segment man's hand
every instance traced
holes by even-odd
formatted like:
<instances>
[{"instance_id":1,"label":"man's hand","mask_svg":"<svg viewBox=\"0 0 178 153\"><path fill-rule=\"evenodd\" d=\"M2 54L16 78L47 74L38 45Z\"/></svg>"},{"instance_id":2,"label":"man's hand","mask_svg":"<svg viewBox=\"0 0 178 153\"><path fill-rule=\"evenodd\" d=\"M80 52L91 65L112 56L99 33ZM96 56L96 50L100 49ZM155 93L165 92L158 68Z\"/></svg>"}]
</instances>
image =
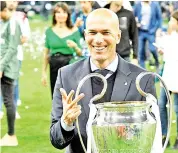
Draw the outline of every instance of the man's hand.
<instances>
[{"instance_id":1,"label":"man's hand","mask_svg":"<svg viewBox=\"0 0 178 153\"><path fill-rule=\"evenodd\" d=\"M60 88L61 96L62 94L63 110L63 114L64 122L69 126L71 126L81 113L81 106L76 104L84 97L84 94L82 93L77 97L73 100L74 91L72 89L68 95L67 95L66 91L62 88Z\"/></svg>"},{"instance_id":2,"label":"man's hand","mask_svg":"<svg viewBox=\"0 0 178 153\"><path fill-rule=\"evenodd\" d=\"M0 80L2 77L3 72L0 72Z\"/></svg>"}]
</instances>

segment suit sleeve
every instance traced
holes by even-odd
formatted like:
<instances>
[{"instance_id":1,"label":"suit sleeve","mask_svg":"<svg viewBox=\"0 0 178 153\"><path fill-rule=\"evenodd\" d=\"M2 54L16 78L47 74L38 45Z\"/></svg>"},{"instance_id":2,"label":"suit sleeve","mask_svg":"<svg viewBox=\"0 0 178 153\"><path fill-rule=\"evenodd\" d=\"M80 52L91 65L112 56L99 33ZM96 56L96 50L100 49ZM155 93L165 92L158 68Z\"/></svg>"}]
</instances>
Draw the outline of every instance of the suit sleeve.
<instances>
[{"instance_id":1,"label":"suit sleeve","mask_svg":"<svg viewBox=\"0 0 178 153\"><path fill-rule=\"evenodd\" d=\"M148 93L152 94L155 98L157 98L155 84L155 77L152 75L151 74L147 81L145 88L145 90L143 90L147 93ZM143 98L145 98L144 96Z\"/></svg>"},{"instance_id":2,"label":"suit sleeve","mask_svg":"<svg viewBox=\"0 0 178 153\"><path fill-rule=\"evenodd\" d=\"M53 97L52 107L51 120L50 134L50 138L51 142L54 147L59 149L63 149L69 145L74 135L74 130L70 131L66 131L62 128L61 123L61 119L63 112L62 98L60 93L59 89L63 87L61 73L61 69L59 69L58 74L57 80L55 86Z\"/></svg>"}]
</instances>

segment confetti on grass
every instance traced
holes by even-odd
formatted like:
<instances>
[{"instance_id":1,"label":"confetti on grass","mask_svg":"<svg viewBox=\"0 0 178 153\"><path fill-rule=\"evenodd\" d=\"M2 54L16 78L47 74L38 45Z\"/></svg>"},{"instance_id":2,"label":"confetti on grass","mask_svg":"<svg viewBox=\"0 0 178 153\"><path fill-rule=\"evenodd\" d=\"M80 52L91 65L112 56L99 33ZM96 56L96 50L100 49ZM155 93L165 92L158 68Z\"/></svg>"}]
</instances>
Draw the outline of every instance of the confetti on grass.
<instances>
[{"instance_id":1,"label":"confetti on grass","mask_svg":"<svg viewBox=\"0 0 178 153\"><path fill-rule=\"evenodd\" d=\"M29 109L29 106L25 106L25 109Z\"/></svg>"},{"instance_id":2,"label":"confetti on grass","mask_svg":"<svg viewBox=\"0 0 178 153\"><path fill-rule=\"evenodd\" d=\"M176 120L172 120L172 123L176 123Z\"/></svg>"},{"instance_id":3,"label":"confetti on grass","mask_svg":"<svg viewBox=\"0 0 178 153\"><path fill-rule=\"evenodd\" d=\"M38 70L38 68L34 68L34 72L37 72Z\"/></svg>"}]
</instances>

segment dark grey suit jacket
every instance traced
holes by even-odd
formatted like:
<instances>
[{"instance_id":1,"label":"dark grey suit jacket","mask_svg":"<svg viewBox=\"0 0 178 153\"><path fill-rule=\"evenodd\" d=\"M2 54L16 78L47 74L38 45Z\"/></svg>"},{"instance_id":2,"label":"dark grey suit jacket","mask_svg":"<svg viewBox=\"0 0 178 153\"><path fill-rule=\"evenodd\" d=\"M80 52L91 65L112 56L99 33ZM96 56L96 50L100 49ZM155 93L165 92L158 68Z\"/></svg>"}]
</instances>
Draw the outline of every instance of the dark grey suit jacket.
<instances>
[{"instance_id":1,"label":"dark grey suit jacket","mask_svg":"<svg viewBox=\"0 0 178 153\"><path fill-rule=\"evenodd\" d=\"M66 152L69 153L83 153L83 150L81 146L77 130L76 128L70 132L65 131L61 126L60 120L62 115L63 109L60 91L59 90L60 88L64 88L68 94L72 89L76 91L76 89L81 79L90 73L90 64L89 59L82 60L74 64L63 67L63 68L59 69L56 83L53 96L52 113L52 123L50 129L50 136L51 142L53 146L59 149L63 149L63 148L67 147ZM135 82L136 78L139 74L145 70L125 61L118 54L119 58L119 62L115 81L111 98L111 101L145 101L145 98L140 95L136 88ZM80 93L84 93L85 97L78 103L82 107L81 109L82 113L79 117L79 124L82 137L86 146L87 142L86 129L86 124L88 119L89 113L89 108L88 104L91 98L93 97L92 93L91 78L84 83ZM148 93L150 93L155 96L156 94L154 84L154 78L150 75L146 75L148 76L143 77L140 83L142 89Z\"/></svg>"}]
</instances>

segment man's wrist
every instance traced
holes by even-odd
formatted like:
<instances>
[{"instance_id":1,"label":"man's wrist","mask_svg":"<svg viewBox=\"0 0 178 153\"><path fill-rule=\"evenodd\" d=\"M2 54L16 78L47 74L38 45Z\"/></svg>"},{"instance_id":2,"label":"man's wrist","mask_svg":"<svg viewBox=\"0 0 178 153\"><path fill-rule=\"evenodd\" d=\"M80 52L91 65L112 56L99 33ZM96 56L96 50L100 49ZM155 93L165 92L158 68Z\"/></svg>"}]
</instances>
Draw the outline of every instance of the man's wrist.
<instances>
[{"instance_id":1,"label":"man's wrist","mask_svg":"<svg viewBox=\"0 0 178 153\"><path fill-rule=\"evenodd\" d=\"M61 120L61 124L62 128L66 131L72 131L75 127L73 124L73 123L69 125L65 123L64 118L62 115Z\"/></svg>"}]
</instances>

